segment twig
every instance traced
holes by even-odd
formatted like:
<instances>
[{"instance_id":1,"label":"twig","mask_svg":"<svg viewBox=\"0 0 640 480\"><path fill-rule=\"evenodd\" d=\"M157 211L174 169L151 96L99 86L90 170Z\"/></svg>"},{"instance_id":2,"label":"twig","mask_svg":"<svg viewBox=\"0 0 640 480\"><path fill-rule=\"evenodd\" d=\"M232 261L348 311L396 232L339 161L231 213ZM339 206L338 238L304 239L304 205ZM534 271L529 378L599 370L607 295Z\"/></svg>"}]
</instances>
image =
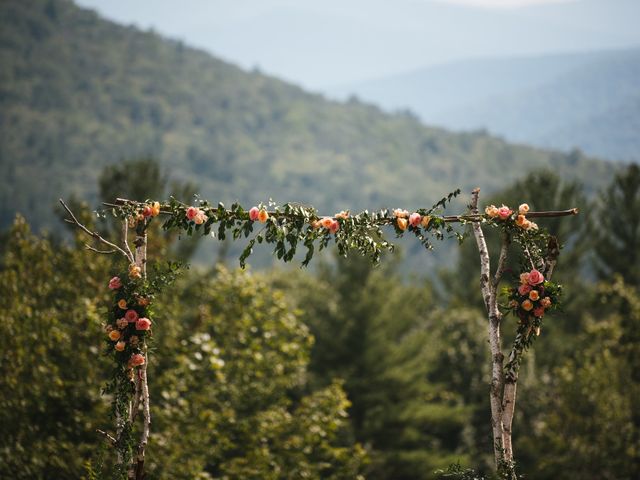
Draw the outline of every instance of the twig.
<instances>
[{"instance_id":1,"label":"twig","mask_svg":"<svg viewBox=\"0 0 640 480\"><path fill-rule=\"evenodd\" d=\"M87 244L85 244L85 249L89 250L95 253L102 254L111 254L118 253L118 251L116 250L99 250Z\"/></svg>"},{"instance_id":2,"label":"twig","mask_svg":"<svg viewBox=\"0 0 640 480\"><path fill-rule=\"evenodd\" d=\"M75 225L84 232L88 235L121 253L131 262L132 264L134 260L132 256L129 256L127 252L113 243L105 239L96 232L90 230L85 226L81 223L78 220L70 209L65 203L62 199L59 199L60 203L67 212L72 219L66 219L66 221Z\"/></svg>"},{"instance_id":3,"label":"twig","mask_svg":"<svg viewBox=\"0 0 640 480\"><path fill-rule=\"evenodd\" d=\"M96 432L102 435L113 444L115 445L117 442L116 438L113 437L113 436L106 432L100 429L96 429Z\"/></svg>"}]
</instances>

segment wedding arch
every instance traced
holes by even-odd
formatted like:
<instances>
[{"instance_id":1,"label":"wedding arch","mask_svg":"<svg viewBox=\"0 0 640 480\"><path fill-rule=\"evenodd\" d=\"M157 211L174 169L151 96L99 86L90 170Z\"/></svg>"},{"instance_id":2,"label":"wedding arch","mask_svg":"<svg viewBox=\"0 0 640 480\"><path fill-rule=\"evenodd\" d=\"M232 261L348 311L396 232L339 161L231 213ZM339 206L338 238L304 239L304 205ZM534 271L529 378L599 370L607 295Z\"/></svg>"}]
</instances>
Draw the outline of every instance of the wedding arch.
<instances>
[{"instance_id":1,"label":"wedding arch","mask_svg":"<svg viewBox=\"0 0 640 480\"><path fill-rule=\"evenodd\" d=\"M112 411L115 423L113 433L98 430L117 452L117 469L122 478L142 480L144 476L145 449L149 438L151 415L147 374L149 335L153 327L153 303L161 289L173 281L178 272L175 264L153 275L147 275L147 234L150 223L158 217L164 218L163 229L180 231L190 235L211 235L223 240L229 235L235 240L245 238L247 243L239 258L242 268L256 244L273 244L275 257L286 262L293 260L299 247L306 251L301 265L308 265L315 253L334 242L341 256L354 249L377 263L384 251L392 252L395 246L385 238L384 228L391 228L398 237L411 233L427 249L433 249L433 241L453 237L461 241L464 237L452 224L471 225L479 253L481 270L480 289L488 317L488 333L491 357L490 403L495 467L501 478L516 480L512 435L519 367L524 353L539 335L545 313L558 308L561 286L550 281L559 253L558 240L530 219L576 215L577 209L537 212L530 211L526 202L515 208L489 205L480 213L478 188L472 191L468 214L444 215L443 210L461 192L457 189L429 207L410 212L403 209L367 211L352 215L348 210L322 217L313 207L290 203L279 206L270 201L247 209L238 204L227 207L199 199L196 205L187 205L172 198L163 202L148 200L141 202L121 198L103 205L121 222L120 241L110 241L81 223L61 198L61 203L69 216L65 220L108 249L104 251L87 243L86 248L96 253L121 255L127 265L107 282L113 294L105 330L107 350L114 363L113 373L104 390L112 396ZM503 278L511 241L519 244L521 272L512 286L503 289L507 304L500 306L498 288ZM502 235L497 267L492 269L482 226L498 228ZM503 352L501 342L501 320L506 313L513 313L517 319L515 338L507 356ZM133 232L132 250L129 231Z\"/></svg>"}]
</instances>

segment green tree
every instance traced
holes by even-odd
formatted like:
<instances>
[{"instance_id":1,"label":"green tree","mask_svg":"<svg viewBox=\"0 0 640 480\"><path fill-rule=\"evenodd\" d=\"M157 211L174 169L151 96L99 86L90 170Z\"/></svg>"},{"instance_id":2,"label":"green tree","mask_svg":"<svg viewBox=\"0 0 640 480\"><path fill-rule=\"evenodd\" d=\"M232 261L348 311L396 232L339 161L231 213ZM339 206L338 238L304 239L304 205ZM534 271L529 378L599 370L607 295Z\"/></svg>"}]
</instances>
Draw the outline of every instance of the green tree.
<instances>
[{"instance_id":1,"label":"green tree","mask_svg":"<svg viewBox=\"0 0 640 480\"><path fill-rule=\"evenodd\" d=\"M355 438L369 447L372 461L366 478L421 479L432 478L434 470L456 460L469 461L472 457L476 409L466 402L466 393L473 399L483 395L485 389L483 379L484 365L478 362L484 351L482 317L465 311L446 312L436 306L430 284L417 280L414 285L405 285L394 270L398 265L386 264L376 270L367 259L353 257L320 269L319 278L288 273L276 279L276 283L287 285L291 295L305 313L303 317L316 339L312 354L311 370L319 384L328 384L336 378L344 379L345 389L352 404L350 415Z\"/></svg>"},{"instance_id":2,"label":"green tree","mask_svg":"<svg viewBox=\"0 0 640 480\"><path fill-rule=\"evenodd\" d=\"M631 163L624 171L619 172L606 190L601 194L599 203L593 218L591 233L593 237L594 265L599 279L610 280L617 274L622 275L625 283L636 287L640 287L640 166Z\"/></svg>"}]
</instances>

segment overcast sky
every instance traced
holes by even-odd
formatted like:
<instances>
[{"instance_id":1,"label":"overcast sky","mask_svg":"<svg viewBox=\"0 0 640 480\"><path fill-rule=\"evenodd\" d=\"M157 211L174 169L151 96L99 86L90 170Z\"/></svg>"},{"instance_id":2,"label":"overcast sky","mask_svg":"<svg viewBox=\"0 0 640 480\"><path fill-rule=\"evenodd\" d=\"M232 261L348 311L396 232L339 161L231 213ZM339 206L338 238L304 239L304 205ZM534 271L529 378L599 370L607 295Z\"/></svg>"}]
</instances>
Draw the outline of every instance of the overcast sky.
<instances>
[{"instance_id":1,"label":"overcast sky","mask_svg":"<svg viewBox=\"0 0 640 480\"><path fill-rule=\"evenodd\" d=\"M133 24L145 29L150 28L170 37L178 39L246 68L258 67L263 71L315 90L381 77L439 63L489 56L515 56L591 50L640 45L640 29L636 27L640 12L640 0L178 0L76 0L77 4L98 10L103 15L120 23Z\"/></svg>"}]
</instances>

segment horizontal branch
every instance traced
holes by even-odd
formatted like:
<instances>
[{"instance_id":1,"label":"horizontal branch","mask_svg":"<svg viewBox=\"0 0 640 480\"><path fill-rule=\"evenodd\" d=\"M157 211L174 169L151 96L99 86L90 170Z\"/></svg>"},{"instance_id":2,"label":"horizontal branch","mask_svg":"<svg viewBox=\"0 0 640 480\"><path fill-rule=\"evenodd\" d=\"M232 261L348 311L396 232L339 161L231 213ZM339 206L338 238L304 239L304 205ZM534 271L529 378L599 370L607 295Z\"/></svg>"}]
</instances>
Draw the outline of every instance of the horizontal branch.
<instances>
[{"instance_id":1,"label":"horizontal branch","mask_svg":"<svg viewBox=\"0 0 640 480\"><path fill-rule=\"evenodd\" d=\"M545 218L569 216L577 215L579 212L578 207L565 210L530 212L526 214L526 218ZM486 218L486 214L463 214L461 215L455 215L443 216L442 219L446 222L480 221L484 218ZM146 203L121 198L117 198L114 203L103 202L103 205L109 207L117 207L128 204L143 206ZM268 211L269 215L278 216L286 216L287 214L283 212ZM160 214L170 214L173 212L166 210L160 210ZM326 215L326 217L335 218L330 215ZM325 215L317 215L320 217L325 217ZM227 209L228 214L232 212Z\"/></svg>"}]
</instances>

